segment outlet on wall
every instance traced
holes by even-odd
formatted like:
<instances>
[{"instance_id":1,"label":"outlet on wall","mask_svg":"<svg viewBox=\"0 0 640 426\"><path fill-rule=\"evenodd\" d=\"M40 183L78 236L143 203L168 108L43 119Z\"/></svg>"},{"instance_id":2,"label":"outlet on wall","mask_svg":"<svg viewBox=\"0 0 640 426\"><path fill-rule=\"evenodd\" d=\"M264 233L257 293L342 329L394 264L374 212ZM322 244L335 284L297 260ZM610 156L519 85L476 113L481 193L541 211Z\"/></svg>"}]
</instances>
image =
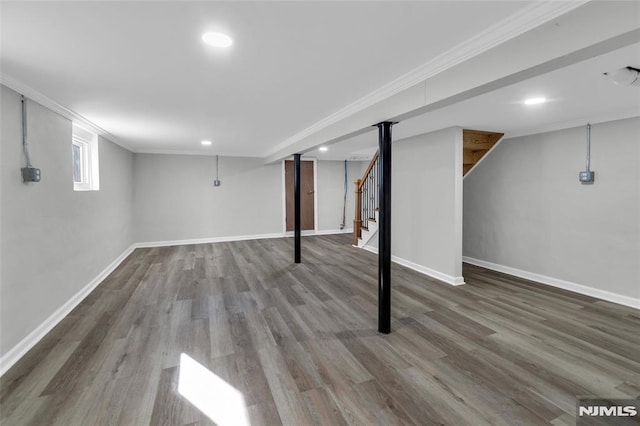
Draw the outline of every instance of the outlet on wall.
<instances>
[{"instance_id":1,"label":"outlet on wall","mask_svg":"<svg viewBox=\"0 0 640 426\"><path fill-rule=\"evenodd\" d=\"M582 184L590 184L594 183L595 177L595 172L593 171L581 171L579 174L579 179Z\"/></svg>"},{"instance_id":2,"label":"outlet on wall","mask_svg":"<svg viewBox=\"0 0 640 426\"><path fill-rule=\"evenodd\" d=\"M31 167L25 167L21 169L23 182L39 182L41 179L41 170L37 168Z\"/></svg>"}]
</instances>

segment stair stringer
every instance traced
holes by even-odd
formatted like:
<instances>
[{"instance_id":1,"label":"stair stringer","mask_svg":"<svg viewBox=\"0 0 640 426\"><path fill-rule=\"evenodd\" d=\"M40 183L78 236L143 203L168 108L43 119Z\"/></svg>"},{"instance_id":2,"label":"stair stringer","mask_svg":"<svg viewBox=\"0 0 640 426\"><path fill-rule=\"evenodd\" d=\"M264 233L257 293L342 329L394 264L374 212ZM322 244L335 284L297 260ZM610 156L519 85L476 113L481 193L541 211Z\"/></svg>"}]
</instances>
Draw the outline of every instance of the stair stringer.
<instances>
[{"instance_id":1,"label":"stair stringer","mask_svg":"<svg viewBox=\"0 0 640 426\"><path fill-rule=\"evenodd\" d=\"M369 218L368 223L368 228L361 228L361 235L358 239L358 247L361 248L368 244L369 241L377 234L378 228L378 219L379 213L377 209L374 212L374 218Z\"/></svg>"}]
</instances>

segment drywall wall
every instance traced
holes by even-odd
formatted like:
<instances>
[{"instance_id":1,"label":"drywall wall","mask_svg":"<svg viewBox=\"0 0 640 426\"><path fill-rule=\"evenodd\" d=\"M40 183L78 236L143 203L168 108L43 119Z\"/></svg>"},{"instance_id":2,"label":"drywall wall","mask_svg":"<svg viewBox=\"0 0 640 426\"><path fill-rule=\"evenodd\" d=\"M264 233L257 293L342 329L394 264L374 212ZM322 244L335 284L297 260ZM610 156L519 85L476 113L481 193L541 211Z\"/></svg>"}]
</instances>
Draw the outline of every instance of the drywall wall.
<instances>
[{"instance_id":1,"label":"drywall wall","mask_svg":"<svg viewBox=\"0 0 640 426\"><path fill-rule=\"evenodd\" d=\"M317 161L318 195L318 225L319 231L339 230L341 224L343 220L344 192L344 188L345 170L344 161ZM361 170L361 162L351 162L347 161L347 200L345 214L346 219L345 224L345 229L352 229L355 210L354 202L355 192L354 181L362 177Z\"/></svg>"},{"instance_id":2,"label":"drywall wall","mask_svg":"<svg viewBox=\"0 0 640 426\"><path fill-rule=\"evenodd\" d=\"M99 139L100 177L100 190L80 192L73 191L71 152L72 126L70 121L33 102L28 102L28 130L30 153L34 166L42 169L42 182L26 184L22 182L20 169L25 163L22 150L21 110L20 95L2 85L1 94L1 198L0 352L3 356L14 347L95 278L133 243L131 230L133 154L126 150L104 139Z\"/></svg>"},{"instance_id":3,"label":"drywall wall","mask_svg":"<svg viewBox=\"0 0 640 426\"><path fill-rule=\"evenodd\" d=\"M462 128L455 127L392 142L392 255L397 262L413 268L452 284L463 284L462 267ZM374 240L373 247L378 246Z\"/></svg>"},{"instance_id":4,"label":"drywall wall","mask_svg":"<svg viewBox=\"0 0 640 426\"><path fill-rule=\"evenodd\" d=\"M135 154L134 218L135 238L137 242L154 242L270 234L282 232L282 168L281 164L265 166L263 160L256 158L219 157L219 177L222 183L220 187L213 187L216 174L214 156L203 156L150 154Z\"/></svg>"},{"instance_id":5,"label":"drywall wall","mask_svg":"<svg viewBox=\"0 0 640 426\"><path fill-rule=\"evenodd\" d=\"M222 185L216 188L212 185L215 178L215 157L211 156L148 154L136 154L134 178L134 224L136 241L143 243L169 241L198 240L281 234L283 230L283 199L282 164L266 165L261 158L219 157L219 175ZM337 231L341 223L344 194L344 163L339 161L317 161L318 231ZM348 186L347 220L346 229L352 228L354 209L353 183ZM348 179L355 180L361 167L360 162L349 162L348 167Z\"/></svg>"},{"instance_id":6,"label":"drywall wall","mask_svg":"<svg viewBox=\"0 0 640 426\"><path fill-rule=\"evenodd\" d=\"M473 258L633 298L640 299L640 174L638 164L640 156L640 118L592 125L591 167L596 173L595 184L583 186L578 180L578 172L585 169L586 128L582 127L504 140L464 179L464 255Z\"/></svg>"}]
</instances>

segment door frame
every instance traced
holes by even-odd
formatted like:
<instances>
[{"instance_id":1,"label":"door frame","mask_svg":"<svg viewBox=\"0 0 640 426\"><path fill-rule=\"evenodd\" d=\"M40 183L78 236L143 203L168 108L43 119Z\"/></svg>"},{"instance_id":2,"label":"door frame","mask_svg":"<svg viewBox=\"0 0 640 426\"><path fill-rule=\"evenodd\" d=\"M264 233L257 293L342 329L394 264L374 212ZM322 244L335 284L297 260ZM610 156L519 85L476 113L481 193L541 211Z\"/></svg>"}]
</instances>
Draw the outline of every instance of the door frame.
<instances>
[{"instance_id":1,"label":"door frame","mask_svg":"<svg viewBox=\"0 0 640 426\"><path fill-rule=\"evenodd\" d=\"M318 231L318 194L317 187L318 183L317 178L317 158L313 157L308 157L304 158L301 158L301 161L313 161L314 195L314 229L312 230L301 231L301 235L316 235ZM291 158L281 160L282 168L282 232L284 236L294 235L293 231L286 232L286 195L285 162L286 160L292 161Z\"/></svg>"}]
</instances>

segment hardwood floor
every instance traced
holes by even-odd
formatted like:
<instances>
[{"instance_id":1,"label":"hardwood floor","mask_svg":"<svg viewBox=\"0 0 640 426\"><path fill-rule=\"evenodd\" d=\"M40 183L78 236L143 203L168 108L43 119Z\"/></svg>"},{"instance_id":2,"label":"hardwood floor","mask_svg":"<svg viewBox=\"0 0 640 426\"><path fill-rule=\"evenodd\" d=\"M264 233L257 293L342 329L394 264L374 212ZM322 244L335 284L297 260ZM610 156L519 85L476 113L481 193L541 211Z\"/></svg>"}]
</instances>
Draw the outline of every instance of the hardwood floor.
<instances>
[{"instance_id":1,"label":"hardwood floor","mask_svg":"<svg viewBox=\"0 0 640 426\"><path fill-rule=\"evenodd\" d=\"M350 246L350 236L311 236L303 238L303 264L292 264L292 239L274 239L147 249L138 249L45 338L1 378L0 417L2 425L186 425L213 423L178 391L183 352L208 370L195 376L210 380L211 372L241 392L252 425L287 425L396 424L496 425L575 424L576 395L640 398L640 311L467 265L463 273L468 284L456 288L393 264L392 334L377 335L377 256ZM209 406L218 411L224 405L214 398Z\"/></svg>"}]
</instances>

